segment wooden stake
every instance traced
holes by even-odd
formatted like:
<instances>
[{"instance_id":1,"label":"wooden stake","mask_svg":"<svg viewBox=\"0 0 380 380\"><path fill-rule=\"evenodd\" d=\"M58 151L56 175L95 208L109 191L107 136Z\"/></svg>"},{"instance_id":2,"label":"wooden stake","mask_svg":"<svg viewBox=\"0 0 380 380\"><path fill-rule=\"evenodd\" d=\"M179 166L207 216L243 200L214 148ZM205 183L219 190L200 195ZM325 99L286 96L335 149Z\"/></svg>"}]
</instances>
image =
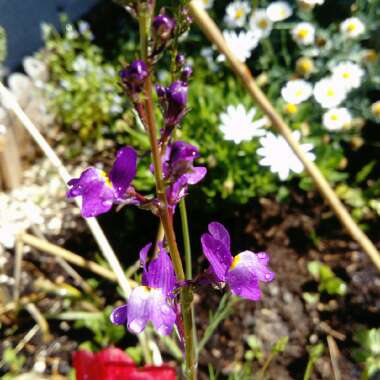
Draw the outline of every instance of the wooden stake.
<instances>
[{"instance_id":1,"label":"wooden stake","mask_svg":"<svg viewBox=\"0 0 380 380\"><path fill-rule=\"evenodd\" d=\"M4 189L8 190L12 190L20 186L22 177L22 169L20 157L18 149L14 135L10 128L6 128L6 133L0 136L0 176L2 177L2 181Z\"/></svg>"}]
</instances>

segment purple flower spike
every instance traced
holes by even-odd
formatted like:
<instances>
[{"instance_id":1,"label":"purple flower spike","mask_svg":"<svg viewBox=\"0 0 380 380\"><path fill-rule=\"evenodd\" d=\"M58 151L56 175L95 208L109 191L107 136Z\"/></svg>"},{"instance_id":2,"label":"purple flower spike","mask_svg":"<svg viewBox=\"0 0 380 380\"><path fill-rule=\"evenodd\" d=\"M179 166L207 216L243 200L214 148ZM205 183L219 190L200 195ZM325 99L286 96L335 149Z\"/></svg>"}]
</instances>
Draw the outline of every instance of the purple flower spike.
<instances>
[{"instance_id":1,"label":"purple flower spike","mask_svg":"<svg viewBox=\"0 0 380 380\"><path fill-rule=\"evenodd\" d=\"M120 306L113 311L110 318L112 323L117 324L125 324L130 332L138 334L142 332L150 320L158 333L162 335L168 335L172 332L176 319L176 315L175 306L172 301L173 293L176 283L176 279L172 263L168 254L161 244L160 251L157 258L151 261L147 268L146 261L151 245L150 243L140 251L140 261L143 267L143 274L142 285L133 290L127 304Z\"/></svg>"},{"instance_id":2,"label":"purple flower spike","mask_svg":"<svg viewBox=\"0 0 380 380\"><path fill-rule=\"evenodd\" d=\"M153 21L153 27L156 34L162 41L164 41L171 37L173 31L174 31L176 24L175 20L164 14L159 14L161 15L156 16Z\"/></svg>"},{"instance_id":3,"label":"purple flower spike","mask_svg":"<svg viewBox=\"0 0 380 380\"><path fill-rule=\"evenodd\" d=\"M81 213L85 218L97 216L110 210L115 203L121 203L127 200L125 196L128 189L136 174L137 155L134 149L130 147L124 147L118 151L114 164L110 172L109 176L103 171L93 167L86 169L79 178L72 179L68 182L69 190L66 195L70 199L78 196L82 196L82 204Z\"/></svg>"},{"instance_id":4,"label":"purple flower spike","mask_svg":"<svg viewBox=\"0 0 380 380\"><path fill-rule=\"evenodd\" d=\"M215 278L215 282L223 282L229 285L233 294L240 296L240 297L256 301L261 299L261 294L259 282L270 282L275 278L275 274L268 269L269 257L266 253L262 252L256 254L250 251L245 251L233 257L230 251L230 237L228 232L222 224L214 222L209 224L209 233L203 234L201 240L203 251L211 266L211 271Z\"/></svg>"}]
</instances>

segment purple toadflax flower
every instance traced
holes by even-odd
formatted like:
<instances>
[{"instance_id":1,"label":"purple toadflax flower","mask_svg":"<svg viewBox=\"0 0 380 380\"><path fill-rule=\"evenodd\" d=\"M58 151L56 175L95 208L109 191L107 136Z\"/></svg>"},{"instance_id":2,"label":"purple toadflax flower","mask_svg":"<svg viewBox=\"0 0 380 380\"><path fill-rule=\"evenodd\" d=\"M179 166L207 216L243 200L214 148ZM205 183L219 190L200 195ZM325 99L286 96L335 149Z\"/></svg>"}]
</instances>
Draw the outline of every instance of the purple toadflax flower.
<instances>
[{"instance_id":1,"label":"purple toadflax flower","mask_svg":"<svg viewBox=\"0 0 380 380\"><path fill-rule=\"evenodd\" d=\"M193 167L194 160L200 156L198 148L188 143L181 141L177 141L167 146L163 160L163 170L164 180L171 183L167 191L167 196L169 204L174 207L180 200L183 197L187 194L188 185L194 185L201 181L207 173L207 169L204 167Z\"/></svg>"},{"instance_id":2,"label":"purple toadflax flower","mask_svg":"<svg viewBox=\"0 0 380 380\"><path fill-rule=\"evenodd\" d=\"M114 203L122 203L127 201L134 203L135 201L132 196L126 197L126 194L131 187L129 187L136 174L137 152L132 148L127 146L119 150L112 168L109 175L103 171L91 166L83 172L79 178L71 179L68 183L70 188L67 194L67 198L82 197L82 205L81 212L84 217L93 217L109 211Z\"/></svg>"},{"instance_id":3,"label":"purple toadflax flower","mask_svg":"<svg viewBox=\"0 0 380 380\"><path fill-rule=\"evenodd\" d=\"M149 74L147 66L144 61L140 60L135 60L125 69L121 70L121 78L124 86L128 94L134 102L139 102L139 98L143 89L145 81Z\"/></svg>"},{"instance_id":4,"label":"purple toadflax flower","mask_svg":"<svg viewBox=\"0 0 380 380\"><path fill-rule=\"evenodd\" d=\"M170 86L166 88L160 85L156 85L156 91L163 109L164 115L164 122L166 127L169 128L169 132L173 128L180 123L187 112L188 88L188 83L182 80L178 80L173 82Z\"/></svg>"},{"instance_id":5,"label":"purple toadflax flower","mask_svg":"<svg viewBox=\"0 0 380 380\"><path fill-rule=\"evenodd\" d=\"M142 285L135 288L132 292L129 298L128 303L117 308L113 311L110 318L112 323L119 325L126 325L129 331L137 334L142 332L149 320L160 335L169 335L172 331L174 325L176 321L176 309L173 300L173 290L175 289L176 279L171 259L161 244L157 259L153 259L148 266L146 264L147 256L152 244L149 244L140 251L140 261L143 268Z\"/></svg>"},{"instance_id":6,"label":"purple toadflax flower","mask_svg":"<svg viewBox=\"0 0 380 380\"><path fill-rule=\"evenodd\" d=\"M176 21L165 14L160 14L153 19L153 29L156 36L163 42L169 39L171 36L174 30L176 25Z\"/></svg>"},{"instance_id":7,"label":"purple toadflax flower","mask_svg":"<svg viewBox=\"0 0 380 380\"><path fill-rule=\"evenodd\" d=\"M215 278L216 282L228 284L231 289L232 293L240 297L256 301L261 299L261 293L258 281L269 282L273 280L276 274L268 269L269 257L265 252L254 253L250 251L245 251L233 257L230 251L230 237L228 232L224 226L217 222L213 222L208 225L209 232L202 235L201 240L203 251L211 266L211 271Z\"/></svg>"}]
</instances>

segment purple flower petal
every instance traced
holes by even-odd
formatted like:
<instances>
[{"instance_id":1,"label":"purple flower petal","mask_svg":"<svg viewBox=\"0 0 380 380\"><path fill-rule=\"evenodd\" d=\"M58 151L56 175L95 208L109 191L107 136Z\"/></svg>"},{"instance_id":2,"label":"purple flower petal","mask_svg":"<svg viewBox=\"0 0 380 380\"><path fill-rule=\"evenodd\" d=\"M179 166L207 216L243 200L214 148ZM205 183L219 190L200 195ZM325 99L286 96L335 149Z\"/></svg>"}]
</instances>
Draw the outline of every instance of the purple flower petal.
<instances>
[{"instance_id":1,"label":"purple flower petal","mask_svg":"<svg viewBox=\"0 0 380 380\"><path fill-rule=\"evenodd\" d=\"M221 241L216 239L209 234L202 234L201 240L203 251L211 266L217 279L222 282L225 281L225 276L232 262L232 256L225 244Z\"/></svg>"},{"instance_id":2,"label":"purple flower petal","mask_svg":"<svg viewBox=\"0 0 380 380\"><path fill-rule=\"evenodd\" d=\"M168 304L163 295L156 292L151 298L151 304L150 302L151 312L151 320L157 332L161 335L170 335L173 329L173 327L176 321L176 315L174 307Z\"/></svg>"},{"instance_id":3,"label":"purple flower petal","mask_svg":"<svg viewBox=\"0 0 380 380\"><path fill-rule=\"evenodd\" d=\"M141 286L134 288L128 300L127 315L127 329L133 333L137 334L141 333L144 329L150 318L150 309L149 305L150 293L150 289L145 286Z\"/></svg>"},{"instance_id":4,"label":"purple flower petal","mask_svg":"<svg viewBox=\"0 0 380 380\"><path fill-rule=\"evenodd\" d=\"M147 263L147 257L152 245L152 243L149 243L141 249L139 255L140 259L140 263L143 268L142 283L144 285L148 285L147 274L146 261Z\"/></svg>"},{"instance_id":5,"label":"purple flower petal","mask_svg":"<svg viewBox=\"0 0 380 380\"><path fill-rule=\"evenodd\" d=\"M127 322L127 312L128 308L127 304L125 304L113 310L110 316L110 319L113 324L120 325L125 325Z\"/></svg>"},{"instance_id":6,"label":"purple flower petal","mask_svg":"<svg viewBox=\"0 0 380 380\"><path fill-rule=\"evenodd\" d=\"M210 233L215 239L219 240L225 245L229 252L230 250L230 236L228 231L227 230L221 223L217 222L213 222L208 225L208 229Z\"/></svg>"},{"instance_id":7,"label":"purple flower petal","mask_svg":"<svg viewBox=\"0 0 380 380\"><path fill-rule=\"evenodd\" d=\"M207 169L204 167L193 167L190 173L185 174L187 181L189 185L194 185L201 181L205 176L207 173Z\"/></svg>"},{"instance_id":8,"label":"purple flower petal","mask_svg":"<svg viewBox=\"0 0 380 380\"><path fill-rule=\"evenodd\" d=\"M117 154L116 159L112 168L110 172L110 179L114 187L114 190L117 198L122 198L130 184L136 175L136 171L137 155L136 151L132 148L127 146L119 150Z\"/></svg>"},{"instance_id":9,"label":"purple flower petal","mask_svg":"<svg viewBox=\"0 0 380 380\"><path fill-rule=\"evenodd\" d=\"M166 250L161 247L160 251L156 259L152 260L146 273L145 278L149 287L153 288L160 289L164 295L169 295L173 290L175 288L176 280L174 269L170 257L166 251Z\"/></svg>"},{"instance_id":10,"label":"purple flower petal","mask_svg":"<svg viewBox=\"0 0 380 380\"><path fill-rule=\"evenodd\" d=\"M90 167L82 173L79 179L73 179L68 182L68 185L73 187L67 192L67 198L72 198L78 196L82 196L82 201L81 214L85 217L93 217L109 211L112 207L114 199L114 192L105 173L102 172L96 168Z\"/></svg>"},{"instance_id":11,"label":"purple flower petal","mask_svg":"<svg viewBox=\"0 0 380 380\"><path fill-rule=\"evenodd\" d=\"M275 277L274 272L270 271L267 266L269 260L268 255L262 252L256 254L249 251L244 251L235 257L229 270L226 277L226 283L228 283L233 293L242 297L254 300L259 300L261 296L259 285L259 281L268 282L272 281Z\"/></svg>"},{"instance_id":12,"label":"purple flower petal","mask_svg":"<svg viewBox=\"0 0 380 380\"><path fill-rule=\"evenodd\" d=\"M158 332L163 335L167 335L171 333L175 322L176 316L173 307L168 304L164 295L160 289L152 289L145 286L141 286L134 289L128 301L127 316L127 328L132 332L137 334L142 332L149 320L151 321Z\"/></svg>"},{"instance_id":13,"label":"purple flower petal","mask_svg":"<svg viewBox=\"0 0 380 380\"><path fill-rule=\"evenodd\" d=\"M230 286L232 293L236 295L253 301L257 301L261 299L261 292L259 287L259 283L258 279L255 274L243 267L239 268L229 272L226 277L226 282Z\"/></svg>"}]
</instances>

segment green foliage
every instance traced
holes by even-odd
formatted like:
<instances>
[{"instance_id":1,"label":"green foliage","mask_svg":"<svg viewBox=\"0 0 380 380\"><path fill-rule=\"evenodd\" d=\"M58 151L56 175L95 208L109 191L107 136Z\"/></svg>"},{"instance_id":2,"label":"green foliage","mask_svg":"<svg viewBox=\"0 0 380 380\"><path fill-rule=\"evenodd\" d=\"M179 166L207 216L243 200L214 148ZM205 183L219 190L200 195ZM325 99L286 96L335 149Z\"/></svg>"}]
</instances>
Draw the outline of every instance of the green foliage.
<instances>
[{"instance_id":1,"label":"green foliage","mask_svg":"<svg viewBox=\"0 0 380 380\"><path fill-rule=\"evenodd\" d=\"M372 160L352 176L352 165L346 158L353 146L362 140L362 126L368 122L377 122L371 111L371 98L380 88L380 73L374 61L366 60L365 53L371 47L376 54L376 47L370 37L375 34L376 7L358 4L356 15L364 21L368 31L364 37L349 41L339 33L339 24L344 18L327 21L324 11L303 12L296 8L294 16L284 22L275 23L270 37L263 40L247 62L257 77L259 84L293 130L299 130L302 135L302 142L313 143L317 164L331 184L340 184L345 180L350 191L342 191L341 198L353 208L353 215L358 220L378 213L380 192L376 195L371 188L366 189L368 179L376 165ZM144 158L141 164L136 186L145 191L152 189L152 175L146 168L147 159L145 154L149 145L143 130L130 109L119 82L118 73L123 64L136 57L138 39L131 27L123 31L116 31L110 40L114 45L107 47L113 54L107 54L93 41L91 32L88 28L76 27L63 19L64 31L62 37L54 29L45 27L45 47L44 58L50 68L51 78L47 89L51 103L66 132L65 143L69 142L67 155L79 154L84 146L93 146L97 152L113 145L130 144L136 147ZM288 182L283 183L266 167L260 165L257 149L261 146L257 138L237 144L225 140L220 128L220 116L229 105L243 104L247 110L255 106L227 66L217 61L217 52L212 52L211 56L193 55L195 44L200 52L203 47L210 47L195 27L179 48L190 56L195 69L190 88L189 112L176 136L199 146L202 155L199 162L208 166L208 174L201 187L211 201L215 197L227 198L232 202L244 204L253 197L275 194L280 199L286 200ZM330 74L330 68L345 60L356 62L366 70L365 80L360 88L350 93L344 105L352 112L355 118L350 128L335 132L329 132L322 126L322 117L325 110L311 100L301 104L295 114L288 114L284 108L285 104L281 97L281 89L288 80L301 76L297 71L297 60L302 57L312 58L315 69L306 79L314 83ZM304 20L311 22L317 27L318 44L310 46L298 46L291 38L290 30L298 22ZM158 81L167 86L171 79L169 63L175 47L159 63ZM306 191L313 189L315 185L306 173L291 175L288 179ZM219 1L211 12L214 18L222 20L228 1ZM261 7L267 5L270 1L260 1L255 4ZM342 4L343 14L349 14L350 9ZM264 116L258 112L256 118Z\"/></svg>"},{"instance_id":2,"label":"green foliage","mask_svg":"<svg viewBox=\"0 0 380 380\"><path fill-rule=\"evenodd\" d=\"M355 340L360 344L360 348L356 349L354 352L354 356L355 360L359 362L364 364L364 370L362 378L364 380L372 378L376 373L380 373L380 329L372 329L368 330L364 329L358 331L355 335Z\"/></svg>"},{"instance_id":3,"label":"green foliage","mask_svg":"<svg viewBox=\"0 0 380 380\"><path fill-rule=\"evenodd\" d=\"M344 296L347 291L347 285L343 280L336 276L329 266L318 261L313 261L308 263L308 269L311 274L315 280L319 282L319 286L318 289L320 293L325 292L330 295L335 295Z\"/></svg>"},{"instance_id":4,"label":"green foliage","mask_svg":"<svg viewBox=\"0 0 380 380\"><path fill-rule=\"evenodd\" d=\"M4 349L2 360L2 363L7 365L9 368L9 373L6 374L2 379L6 380L10 380L13 379L15 374L19 374L26 360L25 356L17 352L11 347L8 347Z\"/></svg>"},{"instance_id":5,"label":"green foliage","mask_svg":"<svg viewBox=\"0 0 380 380\"><path fill-rule=\"evenodd\" d=\"M70 311L61 313L51 317L67 321L74 321L74 328L79 329L86 328L93 334L90 340L82 343L81 347L95 352L99 348L106 347L117 342L122 339L125 334L125 330L123 326L118 326L111 323L109 316L113 310L113 306L106 306L102 312L94 312Z\"/></svg>"},{"instance_id":6,"label":"green foliage","mask_svg":"<svg viewBox=\"0 0 380 380\"><path fill-rule=\"evenodd\" d=\"M309 358L306 369L304 375L304 380L309 380L312 374L313 369L316 362L323 355L324 351L324 347L323 343L318 343L318 344L308 347L309 357Z\"/></svg>"}]
</instances>

